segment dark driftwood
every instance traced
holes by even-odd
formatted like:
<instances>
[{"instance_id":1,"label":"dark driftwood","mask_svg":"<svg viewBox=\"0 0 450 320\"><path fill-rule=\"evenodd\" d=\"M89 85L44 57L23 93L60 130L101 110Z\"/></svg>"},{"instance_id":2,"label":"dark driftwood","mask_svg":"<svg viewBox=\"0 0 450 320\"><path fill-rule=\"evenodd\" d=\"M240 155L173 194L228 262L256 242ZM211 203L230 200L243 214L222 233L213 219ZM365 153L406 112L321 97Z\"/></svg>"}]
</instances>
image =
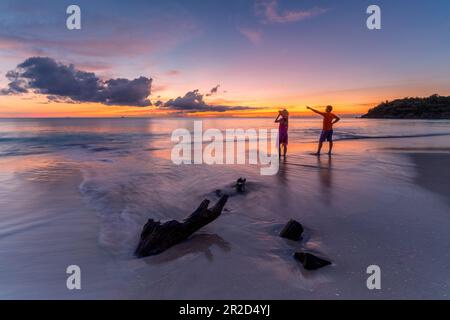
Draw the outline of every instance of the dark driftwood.
<instances>
[{"instance_id":1,"label":"dark driftwood","mask_svg":"<svg viewBox=\"0 0 450 320\"><path fill-rule=\"evenodd\" d=\"M296 241L300 240L303 232L304 230L302 225L298 222L294 220L290 220L283 229L280 234L281 237Z\"/></svg>"},{"instance_id":2,"label":"dark driftwood","mask_svg":"<svg viewBox=\"0 0 450 320\"><path fill-rule=\"evenodd\" d=\"M145 257L159 254L173 246L185 240L196 231L215 220L220 216L225 205L228 199L228 195L223 195L215 206L208 210L209 200L204 200L196 210L186 219L182 223L174 220L162 224L151 219L146 223L141 234L140 242L135 252L136 257Z\"/></svg>"},{"instance_id":3,"label":"dark driftwood","mask_svg":"<svg viewBox=\"0 0 450 320\"><path fill-rule=\"evenodd\" d=\"M293 256L298 260L299 260L306 270L316 270L323 267L327 266L331 264L331 262L315 256L313 254L302 252L298 252Z\"/></svg>"},{"instance_id":4,"label":"dark driftwood","mask_svg":"<svg viewBox=\"0 0 450 320\"><path fill-rule=\"evenodd\" d=\"M238 193L244 193L246 188L246 179L241 177L241 178L238 179L236 183L236 189Z\"/></svg>"}]
</instances>

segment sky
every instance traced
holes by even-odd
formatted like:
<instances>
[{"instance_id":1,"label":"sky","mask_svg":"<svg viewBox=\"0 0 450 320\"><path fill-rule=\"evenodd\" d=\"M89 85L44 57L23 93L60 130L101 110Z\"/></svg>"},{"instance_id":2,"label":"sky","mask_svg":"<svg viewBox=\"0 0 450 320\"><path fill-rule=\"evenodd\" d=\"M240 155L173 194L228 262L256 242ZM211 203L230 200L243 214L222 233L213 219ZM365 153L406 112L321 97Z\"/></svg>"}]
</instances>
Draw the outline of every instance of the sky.
<instances>
[{"instance_id":1,"label":"sky","mask_svg":"<svg viewBox=\"0 0 450 320\"><path fill-rule=\"evenodd\" d=\"M105 117L128 116L266 116L286 107L293 113L305 114L305 105L320 107L332 104L338 113L361 114L382 101L410 96L450 95L450 2L446 0L420 1L416 0L376 1L354 0L329 1L323 0L130 0L126 1L104 0L51 1L47 0L1 0L0 5L0 117ZM81 30L67 30L67 7L73 3L81 7ZM381 30L368 30L366 7L376 3L381 9Z\"/></svg>"}]
</instances>

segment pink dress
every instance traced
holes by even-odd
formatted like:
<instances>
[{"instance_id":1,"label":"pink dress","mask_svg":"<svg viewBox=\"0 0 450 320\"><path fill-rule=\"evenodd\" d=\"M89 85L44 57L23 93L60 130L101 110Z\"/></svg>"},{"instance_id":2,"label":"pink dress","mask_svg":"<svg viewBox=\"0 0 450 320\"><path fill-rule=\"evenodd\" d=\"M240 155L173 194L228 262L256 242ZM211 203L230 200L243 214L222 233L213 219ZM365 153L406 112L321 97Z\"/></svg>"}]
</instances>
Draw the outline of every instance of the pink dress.
<instances>
[{"instance_id":1,"label":"pink dress","mask_svg":"<svg viewBox=\"0 0 450 320\"><path fill-rule=\"evenodd\" d=\"M287 145L288 143L288 121L286 118L282 118L280 121L279 126L279 143Z\"/></svg>"}]
</instances>

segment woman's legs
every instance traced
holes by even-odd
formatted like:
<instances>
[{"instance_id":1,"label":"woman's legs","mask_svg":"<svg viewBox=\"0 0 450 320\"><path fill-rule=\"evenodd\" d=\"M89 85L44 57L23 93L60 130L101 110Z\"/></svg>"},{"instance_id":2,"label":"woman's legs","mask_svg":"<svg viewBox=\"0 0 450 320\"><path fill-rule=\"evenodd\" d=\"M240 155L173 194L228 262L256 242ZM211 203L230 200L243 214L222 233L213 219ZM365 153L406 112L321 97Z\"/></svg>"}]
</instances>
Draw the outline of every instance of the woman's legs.
<instances>
[{"instance_id":1,"label":"woman's legs","mask_svg":"<svg viewBox=\"0 0 450 320\"><path fill-rule=\"evenodd\" d=\"M284 144L284 154L283 152L284 157L286 157L287 151L287 146L288 148L287 144Z\"/></svg>"}]
</instances>

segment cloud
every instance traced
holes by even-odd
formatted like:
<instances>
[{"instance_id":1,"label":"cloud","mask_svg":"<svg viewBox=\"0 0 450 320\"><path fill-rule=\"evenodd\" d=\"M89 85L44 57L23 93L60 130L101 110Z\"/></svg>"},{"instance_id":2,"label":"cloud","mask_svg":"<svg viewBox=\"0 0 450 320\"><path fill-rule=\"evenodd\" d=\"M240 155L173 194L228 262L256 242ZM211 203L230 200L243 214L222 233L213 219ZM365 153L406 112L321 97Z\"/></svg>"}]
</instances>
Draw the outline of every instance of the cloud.
<instances>
[{"instance_id":1,"label":"cloud","mask_svg":"<svg viewBox=\"0 0 450 320\"><path fill-rule=\"evenodd\" d=\"M146 106L152 105L148 97L151 92L152 79L142 77L132 80L120 78L115 79L103 80L97 77L95 73L83 71L76 69L74 65L65 65L47 57L32 57L27 59L22 63L17 66L15 70L10 71L5 75L9 81L8 88L0 90L0 94L19 94L31 92L47 95L49 101L64 102L70 101L75 102L94 102L109 105Z\"/></svg>"},{"instance_id":2,"label":"cloud","mask_svg":"<svg viewBox=\"0 0 450 320\"><path fill-rule=\"evenodd\" d=\"M115 58L147 58L148 54L167 51L173 49L198 35L201 31L196 19L186 8L163 2L137 1L131 6L118 1L104 1L107 5L90 1L83 1L85 5L79 3L82 11L82 30L77 32L68 31L65 25L65 6L57 1L29 1L25 5L19 1L6 1L0 1L0 55L11 54L22 57L37 56L50 56L60 59L69 57L78 61L95 58L101 58L115 62ZM83 10L87 6L89 10Z\"/></svg>"},{"instance_id":3,"label":"cloud","mask_svg":"<svg viewBox=\"0 0 450 320\"><path fill-rule=\"evenodd\" d=\"M210 92L205 95L208 96L208 97L218 93L218 89L220 88L220 85L218 85L214 87L210 90Z\"/></svg>"},{"instance_id":4,"label":"cloud","mask_svg":"<svg viewBox=\"0 0 450 320\"><path fill-rule=\"evenodd\" d=\"M252 107L234 106L220 106L210 105L205 102L203 98L203 94L200 93L199 90L188 91L183 97L178 97L175 99L171 99L165 103L160 106L161 109L180 111L189 113L190 112L222 112L229 111L248 110L253 109Z\"/></svg>"},{"instance_id":5,"label":"cloud","mask_svg":"<svg viewBox=\"0 0 450 320\"><path fill-rule=\"evenodd\" d=\"M169 76L179 76L181 73L181 71L177 70L170 70L165 73L165 74Z\"/></svg>"},{"instance_id":6,"label":"cloud","mask_svg":"<svg viewBox=\"0 0 450 320\"><path fill-rule=\"evenodd\" d=\"M94 72L99 72L104 73L112 71L113 67L113 65L108 63L97 61L86 61L82 62L77 62L77 67L85 71Z\"/></svg>"},{"instance_id":7,"label":"cloud","mask_svg":"<svg viewBox=\"0 0 450 320\"><path fill-rule=\"evenodd\" d=\"M323 8L315 7L310 9L304 10L285 10L280 13L278 0L261 0L257 2L257 13L265 18L266 22L273 23L290 23L299 21L321 15L327 12L329 10Z\"/></svg>"},{"instance_id":8,"label":"cloud","mask_svg":"<svg viewBox=\"0 0 450 320\"><path fill-rule=\"evenodd\" d=\"M201 110L207 108L208 106L203 99L203 95L199 93L199 90L194 90L189 92L188 92L182 97L178 97L175 99L171 99L162 106L165 108L176 110Z\"/></svg>"},{"instance_id":9,"label":"cloud","mask_svg":"<svg viewBox=\"0 0 450 320\"><path fill-rule=\"evenodd\" d=\"M239 32L251 42L252 44L257 45L261 43L262 41L262 33L261 31L248 28L239 28Z\"/></svg>"},{"instance_id":10,"label":"cloud","mask_svg":"<svg viewBox=\"0 0 450 320\"><path fill-rule=\"evenodd\" d=\"M160 100L156 100L158 101L154 102L154 106L159 107L163 106L164 104L164 102Z\"/></svg>"}]
</instances>

